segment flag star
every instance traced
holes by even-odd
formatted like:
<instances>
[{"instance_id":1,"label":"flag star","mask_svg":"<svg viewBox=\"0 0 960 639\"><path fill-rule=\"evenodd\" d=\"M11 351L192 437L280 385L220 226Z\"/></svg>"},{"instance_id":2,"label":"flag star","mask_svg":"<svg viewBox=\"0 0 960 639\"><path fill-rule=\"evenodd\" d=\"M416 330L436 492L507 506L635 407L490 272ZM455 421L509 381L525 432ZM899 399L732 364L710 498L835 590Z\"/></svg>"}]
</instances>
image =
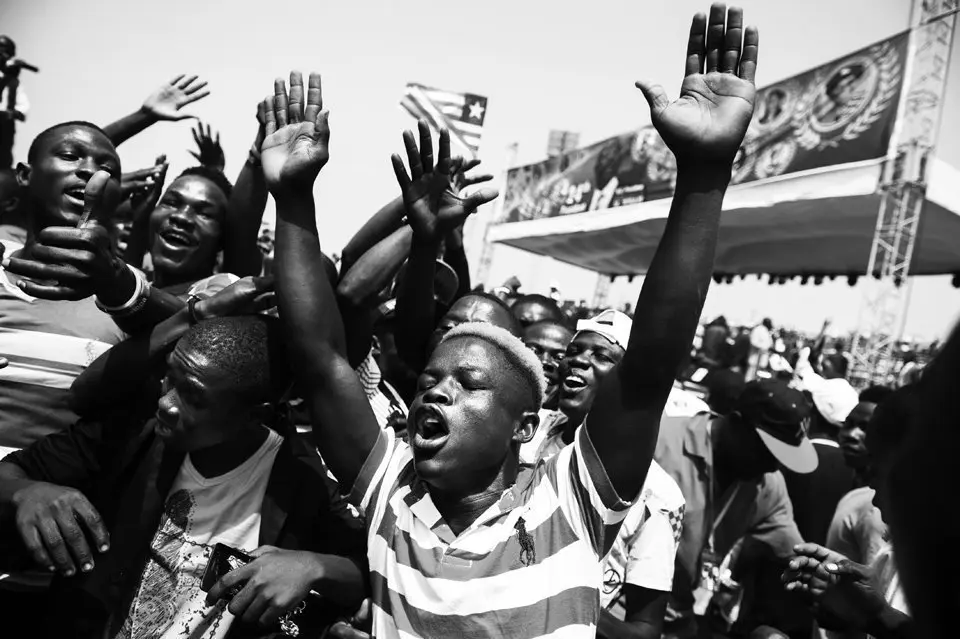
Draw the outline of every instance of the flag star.
<instances>
[{"instance_id":1,"label":"flag star","mask_svg":"<svg viewBox=\"0 0 960 639\"><path fill-rule=\"evenodd\" d=\"M483 117L483 113L485 108L480 102L474 102L468 105L469 110L471 119L481 120Z\"/></svg>"}]
</instances>

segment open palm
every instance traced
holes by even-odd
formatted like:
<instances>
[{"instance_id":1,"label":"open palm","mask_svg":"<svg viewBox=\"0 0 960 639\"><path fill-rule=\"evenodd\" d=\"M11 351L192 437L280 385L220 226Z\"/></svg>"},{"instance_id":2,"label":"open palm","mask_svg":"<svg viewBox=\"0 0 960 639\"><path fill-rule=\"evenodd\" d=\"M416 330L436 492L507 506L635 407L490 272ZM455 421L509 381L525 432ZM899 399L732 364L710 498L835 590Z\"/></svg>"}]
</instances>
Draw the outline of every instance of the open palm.
<instances>
[{"instance_id":1,"label":"open palm","mask_svg":"<svg viewBox=\"0 0 960 639\"><path fill-rule=\"evenodd\" d=\"M293 71L290 76L290 92L288 96L282 79L275 82L275 96L264 101L265 127L266 136L261 147L261 158L266 184L272 192L291 186L312 185L320 171L329 159L328 143L329 131L327 112L321 111L322 101L319 74L310 74L306 105L304 102L304 91L301 74Z\"/></svg>"},{"instance_id":2,"label":"open palm","mask_svg":"<svg viewBox=\"0 0 960 639\"><path fill-rule=\"evenodd\" d=\"M207 81L200 81L196 75L190 76L180 75L160 87L146 99L143 105L144 110L160 120L181 120L196 117L190 114L181 112L182 108L209 95L209 91L204 89L207 85Z\"/></svg>"},{"instance_id":3,"label":"open palm","mask_svg":"<svg viewBox=\"0 0 960 639\"><path fill-rule=\"evenodd\" d=\"M732 7L728 13L724 5L716 4L711 7L709 22L704 14L697 14L693 20L687 54L686 73L678 100L670 102L661 86L636 82L650 105L653 124L679 161L731 162L745 135L753 113L756 91L754 83L757 59L758 33L754 27L742 28L742 10Z\"/></svg>"},{"instance_id":4,"label":"open palm","mask_svg":"<svg viewBox=\"0 0 960 639\"><path fill-rule=\"evenodd\" d=\"M428 237L442 235L463 224L467 217L477 208L455 194L449 178L439 172L439 166L437 171L422 177L414 183L405 195L405 204L409 221L415 233Z\"/></svg>"},{"instance_id":5,"label":"open palm","mask_svg":"<svg viewBox=\"0 0 960 639\"><path fill-rule=\"evenodd\" d=\"M399 155L393 154L392 159L395 173L400 186L408 219L416 237L436 242L445 234L463 224L467 217L480 206L496 198L498 194L496 190L485 188L463 198L453 191L452 177L456 163L451 159L449 130L441 130L436 168L434 167L432 138L429 127L422 119L418 124L420 136L419 150L412 132L405 130L403 137L410 167L409 175Z\"/></svg>"}]
</instances>

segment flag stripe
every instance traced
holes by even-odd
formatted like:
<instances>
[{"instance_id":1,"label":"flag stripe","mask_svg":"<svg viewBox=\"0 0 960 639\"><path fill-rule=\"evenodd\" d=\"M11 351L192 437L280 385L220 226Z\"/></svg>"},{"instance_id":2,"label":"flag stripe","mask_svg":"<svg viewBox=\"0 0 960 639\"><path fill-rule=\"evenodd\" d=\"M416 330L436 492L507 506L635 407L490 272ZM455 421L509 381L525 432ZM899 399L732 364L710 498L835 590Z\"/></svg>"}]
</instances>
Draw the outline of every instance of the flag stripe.
<instances>
[{"instance_id":1,"label":"flag stripe","mask_svg":"<svg viewBox=\"0 0 960 639\"><path fill-rule=\"evenodd\" d=\"M435 122L443 122L443 126L449 129L452 138L456 140L475 155L477 151L477 147L468 143L462 136L454 123L440 113L432 103L423 96L418 94L417 90L414 90L410 96L416 100L417 105L429 115L431 120Z\"/></svg>"},{"instance_id":2,"label":"flag stripe","mask_svg":"<svg viewBox=\"0 0 960 639\"><path fill-rule=\"evenodd\" d=\"M464 119L467 95L436 89L410 82L406 87L401 103L402 107L416 119L426 119L435 132L445 127L450 131L452 140L462 146L475 157L479 147L482 125L474 123L468 115Z\"/></svg>"}]
</instances>

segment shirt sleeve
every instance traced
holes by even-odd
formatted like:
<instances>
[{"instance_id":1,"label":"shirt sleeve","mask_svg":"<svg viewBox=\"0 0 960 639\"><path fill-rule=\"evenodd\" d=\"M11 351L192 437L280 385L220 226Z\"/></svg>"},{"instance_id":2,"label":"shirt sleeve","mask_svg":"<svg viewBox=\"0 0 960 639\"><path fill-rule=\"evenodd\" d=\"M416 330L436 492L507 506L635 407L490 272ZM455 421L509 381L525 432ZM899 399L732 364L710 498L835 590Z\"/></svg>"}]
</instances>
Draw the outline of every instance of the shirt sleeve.
<instances>
[{"instance_id":1,"label":"shirt sleeve","mask_svg":"<svg viewBox=\"0 0 960 639\"><path fill-rule=\"evenodd\" d=\"M381 379L381 372L373 356L372 348L365 358L355 370L367 397L369 399L376 395L379 391L379 386Z\"/></svg>"},{"instance_id":2,"label":"shirt sleeve","mask_svg":"<svg viewBox=\"0 0 960 639\"><path fill-rule=\"evenodd\" d=\"M803 541L795 522L792 506L782 474L778 471L766 474L760 486L757 498L757 514L749 534L757 540L768 545L778 557L785 559L794 556L793 547Z\"/></svg>"},{"instance_id":3,"label":"shirt sleeve","mask_svg":"<svg viewBox=\"0 0 960 639\"><path fill-rule=\"evenodd\" d=\"M377 441L368 456L352 488L348 499L363 515L368 517L367 508L375 508L376 502L375 496L385 484L395 479L400 468L394 463L402 451L409 451L409 447L397 439L393 431L389 429L381 429Z\"/></svg>"},{"instance_id":4,"label":"shirt sleeve","mask_svg":"<svg viewBox=\"0 0 960 639\"><path fill-rule=\"evenodd\" d=\"M635 586L665 592L672 591L675 560L680 538L679 532L683 517L684 505L670 511L656 504L647 504L648 515L640 527L634 540L628 544L629 551L624 581Z\"/></svg>"},{"instance_id":5,"label":"shirt sleeve","mask_svg":"<svg viewBox=\"0 0 960 639\"><path fill-rule=\"evenodd\" d=\"M886 528L879 511L870 504L856 521L853 528L853 533L862 554L862 563L869 566L880 553L883 548L888 545L884 539Z\"/></svg>"},{"instance_id":6,"label":"shirt sleeve","mask_svg":"<svg viewBox=\"0 0 960 639\"><path fill-rule=\"evenodd\" d=\"M556 486L561 508L581 538L589 539L598 558L606 555L616 538L617 533L632 504L620 498L610 480L594 447L585 424L577 430L573 445L567 447L547 462L556 473Z\"/></svg>"}]
</instances>

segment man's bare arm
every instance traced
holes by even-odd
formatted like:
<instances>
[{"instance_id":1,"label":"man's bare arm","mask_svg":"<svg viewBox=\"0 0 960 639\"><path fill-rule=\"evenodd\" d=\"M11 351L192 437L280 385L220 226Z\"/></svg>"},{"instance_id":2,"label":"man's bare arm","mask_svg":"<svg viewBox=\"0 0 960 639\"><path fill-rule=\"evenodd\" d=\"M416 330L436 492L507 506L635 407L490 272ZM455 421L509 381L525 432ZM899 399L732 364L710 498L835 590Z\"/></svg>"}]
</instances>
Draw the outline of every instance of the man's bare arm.
<instances>
[{"instance_id":1,"label":"man's bare arm","mask_svg":"<svg viewBox=\"0 0 960 639\"><path fill-rule=\"evenodd\" d=\"M754 27L742 28L742 10L714 3L709 18L700 13L693 18L688 45L686 71L679 100L670 103L661 87L637 82L650 106L653 123L678 160L677 186L665 230L639 296L627 351L616 373L605 378L588 419L589 435L617 492L625 499L636 497L643 483L656 445L661 414L681 362L688 353L707 292L712 271L722 203L735 156L751 118L754 105L758 34Z\"/></svg>"},{"instance_id":2,"label":"man's bare arm","mask_svg":"<svg viewBox=\"0 0 960 639\"><path fill-rule=\"evenodd\" d=\"M262 162L267 185L277 202L276 252L275 265L280 313L288 331L291 360L314 423L314 435L323 458L344 487L352 486L381 431L359 380L346 358L343 327L332 288L325 274L316 221L312 188L317 176L329 157L327 146L329 135L327 112L323 110L319 74L311 74L304 110L304 87L299 73L291 73L289 97L282 80L276 81L274 98L266 117L266 136L262 149Z\"/></svg>"}]
</instances>

